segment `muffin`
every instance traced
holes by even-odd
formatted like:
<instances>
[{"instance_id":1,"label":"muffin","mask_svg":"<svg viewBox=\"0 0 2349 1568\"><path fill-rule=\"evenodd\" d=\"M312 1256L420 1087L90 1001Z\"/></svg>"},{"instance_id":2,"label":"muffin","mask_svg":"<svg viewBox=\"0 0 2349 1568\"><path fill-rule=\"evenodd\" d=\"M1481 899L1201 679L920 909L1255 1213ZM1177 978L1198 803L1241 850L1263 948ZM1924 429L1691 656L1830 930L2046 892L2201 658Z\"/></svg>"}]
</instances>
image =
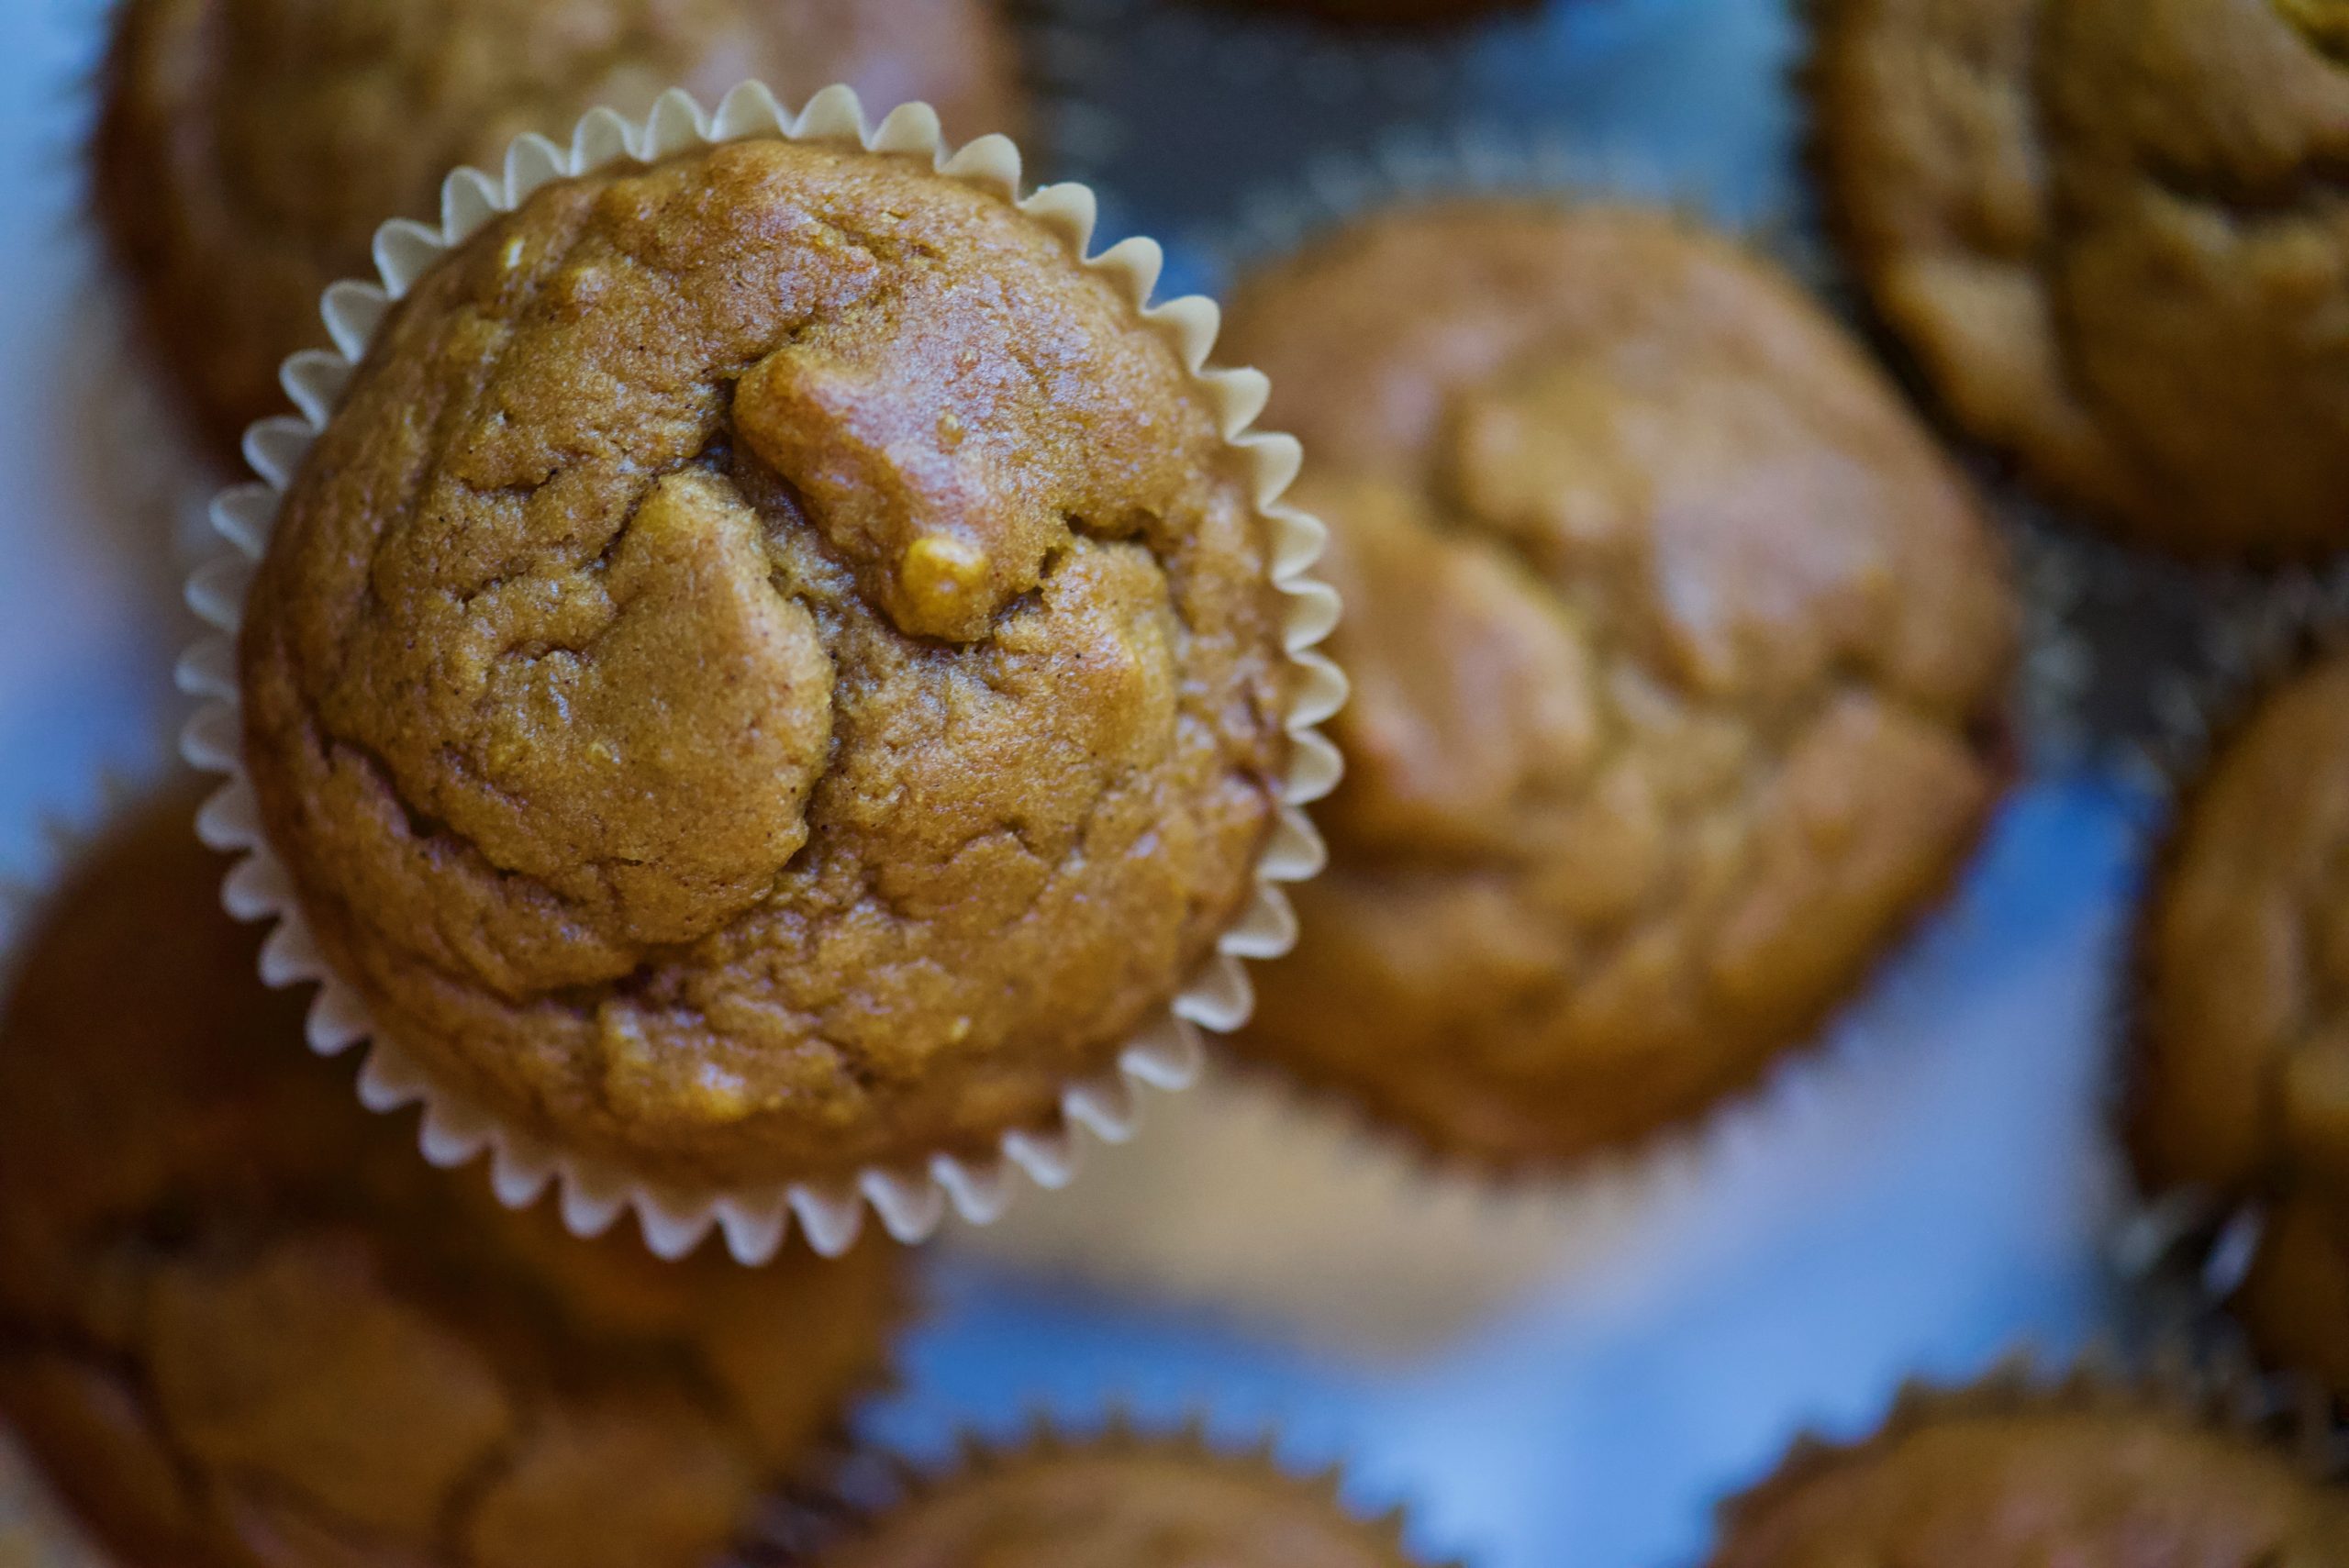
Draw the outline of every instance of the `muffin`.
<instances>
[{"instance_id":1,"label":"muffin","mask_svg":"<svg viewBox=\"0 0 2349 1568\"><path fill-rule=\"evenodd\" d=\"M2286 1451L2247 1433L2205 1424L2153 1400L2073 1394L2058 1396L1976 1396L1929 1401L1897 1417L1886 1431L1854 1448L1802 1451L1771 1481L1729 1507L1710 1568L1826 1568L1863 1561L1952 1568L2009 1568L2024 1563L2064 1563L2077 1568L2140 1568L2157 1563L2214 1568L2337 1568L2349 1562L2349 1490L2312 1479Z\"/></svg>"},{"instance_id":2,"label":"muffin","mask_svg":"<svg viewBox=\"0 0 2349 1568\"><path fill-rule=\"evenodd\" d=\"M1364 1521L1347 1514L1330 1480L1310 1482L1284 1474L1269 1458L1218 1455L1193 1440L1114 1435L1087 1443L1045 1439L1018 1452L974 1454L960 1473L918 1485L912 1495L878 1510L843 1540L794 1561L821 1568L1411 1568L1395 1518Z\"/></svg>"},{"instance_id":3,"label":"muffin","mask_svg":"<svg viewBox=\"0 0 2349 1568\"><path fill-rule=\"evenodd\" d=\"M1831 224L1877 311L1958 425L2014 456L2050 492L2142 541L2196 556L2297 558L2349 543L2349 211L2326 176L2349 149L2349 76L2342 72L2338 8L2292 0L1820 0L1811 81L1819 167Z\"/></svg>"},{"instance_id":4,"label":"muffin","mask_svg":"<svg viewBox=\"0 0 2349 1568\"><path fill-rule=\"evenodd\" d=\"M2335 653L2312 663L2269 694L2227 740L2183 803L2143 919L2130 1140L2142 1183L2154 1193L2192 1188L2231 1206L2255 1206L2268 1212L2256 1262L2238 1304L2268 1359L2318 1374L2349 1398L2349 655Z\"/></svg>"},{"instance_id":5,"label":"muffin","mask_svg":"<svg viewBox=\"0 0 2349 1568\"><path fill-rule=\"evenodd\" d=\"M1057 1127L1070 1086L1099 1079L1180 1000L1204 1022L1245 1007L1245 984L1220 944L1278 947L1286 910L1258 882L1310 865L1310 833L1286 808L1300 668L1288 651L1332 605L1294 575L1319 532L1257 508L1267 446L1225 440L1225 382L1185 369L1198 343L1138 314L1128 280L1081 263L1047 217L915 158L812 142L745 139L548 183L435 263L393 311L286 490L240 621L242 752L258 823L325 962L433 1088L535 1143L658 1195L858 1190L874 1172L924 1177L938 1159L992 1162L1008 1135Z\"/></svg>"},{"instance_id":6,"label":"muffin","mask_svg":"<svg viewBox=\"0 0 2349 1568\"><path fill-rule=\"evenodd\" d=\"M1572 1160L1642 1140L1744 1085L1847 996L1964 863L2001 787L2017 611L1995 539L1968 490L1865 358L1784 276L1729 241L1651 211L1477 201L1408 208L1364 219L1245 284L1230 315L1230 349L1271 373L1275 408L1314 458L1301 497L1332 530L1327 573L1350 606L1333 647L1355 689L1334 729L1350 771L1324 817L1333 862L1300 896L1301 945L1263 975L1248 1053L1346 1095L1444 1155L1503 1167Z\"/></svg>"},{"instance_id":7,"label":"muffin","mask_svg":"<svg viewBox=\"0 0 2349 1568\"><path fill-rule=\"evenodd\" d=\"M287 355L325 345L318 301L331 282L371 273L371 239L385 218L437 216L441 178L461 163L497 168L514 137L531 130L566 138L578 117L603 104L640 116L672 84L716 96L746 77L764 80L794 102L844 80L883 110L914 98L931 101L956 136L1013 130L1019 105L1011 36L990 0L120 0L93 156L96 210L153 342L211 443L232 453L248 423L285 410L277 373Z\"/></svg>"},{"instance_id":8,"label":"muffin","mask_svg":"<svg viewBox=\"0 0 2349 1568\"><path fill-rule=\"evenodd\" d=\"M176 794L146 809L89 855L34 927L0 1018L0 1408L73 1507L124 1562L173 1568L284 1568L290 1564L700 1566L747 1523L758 1497L835 1437L847 1403L878 1380L904 1294L895 1251L874 1247L833 1263L800 1252L758 1272L710 1253L663 1265L629 1240L577 1242L549 1212L509 1213L478 1179L437 1173L416 1156L413 1127L363 1111L342 1072L301 1050L299 1008L254 976L254 940L218 908L219 863L187 830L195 798Z\"/></svg>"}]
</instances>

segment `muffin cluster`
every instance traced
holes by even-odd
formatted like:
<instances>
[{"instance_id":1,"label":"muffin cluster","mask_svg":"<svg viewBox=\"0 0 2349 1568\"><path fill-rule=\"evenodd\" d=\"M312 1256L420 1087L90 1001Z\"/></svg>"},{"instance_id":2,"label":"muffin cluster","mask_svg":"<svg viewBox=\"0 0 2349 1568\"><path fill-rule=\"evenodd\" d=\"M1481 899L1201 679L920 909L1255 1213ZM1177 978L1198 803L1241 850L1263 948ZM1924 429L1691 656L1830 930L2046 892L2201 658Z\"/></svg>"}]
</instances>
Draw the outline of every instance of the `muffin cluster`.
<instances>
[{"instance_id":1,"label":"muffin cluster","mask_svg":"<svg viewBox=\"0 0 2349 1568\"><path fill-rule=\"evenodd\" d=\"M2063 506L2172 553L2273 563L2349 547L2349 9L2330 0L1821 0L1806 20L1820 206L1882 339L1847 323L1770 242L1592 190L1375 199L1236 279L1231 306L1150 300L1163 256L1146 239L1094 253L1088 190L1024 191L1008 129L1085 121L1021 99L1012 13L983 0L124 0L111 16L90 163L112 270L200 440L255 469L215 511L235 548L190 595L227 638L190 654L191 754L228 784L150 798L80 851L14 946L0 1001L0 1423L125 1568L1425 1568L1419 1539L1268 1457L1129 1430L981 1444L930 1472L867 1451L852 1416L889 1376L915 1296L910 1254L856 1229L868 1205L901 1241L999 1208L1010 1170L1064 1180L1072 1125L1130 1131L1128 1080L1179 1086L1212 1029L1284 1118L1299 1090L1358 1111L1363 1156L1548 1199L1720 1137L1724 1111L1859 1005L1964 882L2018 772L2023 612L1995 507L1906 396L1899 375ZM2122 1134L2145 1192L2251 1243L2226 1296L2265 1372L2218 1373L2223 1402L2100 1373L1904 1397L1870 1439L1798 1447L1720 1519L1712 1568L2349 1568L2349 1492L2314 1452L2349 1403L2349 657L2324 655L2279 676L2189 784L2144 898ZM1488 39L1535 42L1575 1L1292 0L1247 7L1374 26L1541 13ZM2288 1432L2263 1374L2320 1386L2331 1411Z\"/></svg>"}]
</instances>

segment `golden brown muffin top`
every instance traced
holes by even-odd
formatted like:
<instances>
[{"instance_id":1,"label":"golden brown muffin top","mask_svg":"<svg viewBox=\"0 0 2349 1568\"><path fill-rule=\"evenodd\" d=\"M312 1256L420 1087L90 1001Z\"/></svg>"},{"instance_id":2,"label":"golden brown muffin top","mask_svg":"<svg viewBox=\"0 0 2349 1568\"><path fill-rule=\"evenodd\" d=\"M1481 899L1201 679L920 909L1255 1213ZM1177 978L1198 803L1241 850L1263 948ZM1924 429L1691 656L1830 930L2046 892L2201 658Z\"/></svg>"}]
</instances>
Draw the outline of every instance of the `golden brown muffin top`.
<instances>
[{"instance_id":1,"label":"golden brown muffin top","mask_svg":"<svg viewBox=\"0 0 2349 1568\"><path fill-rule=\"evenodd\" d=\"M136 1560L183 1564L379 1563L698 1568L744 1523L759 1492L807 1462L855 1394L877 1380L903 1298L896 1252L874 1246L830 1264L797 1250L768 1270L742 1271L712 1249L674 1265L655 1261L629 1235L584 1243L564 1233L549 1207L515 1215L497 1205L479 1175L434 1172L417 1153L412 1119L377 1117L358 1105L350 1073L303 1049L297 1002L263 989L254 972L255 940L218 906L220 864L190 833L195 797L175 792L114 835L81 864L34 929L0 1019L0 1402L95 1525Z\"/></svg>"},{"instance_id":2,"label":"golden brown muffin top","mask_svg":"<svg viewBox=\"0 0 2349 1568\"><path fill-rule=\"evenodd\" d=\"M2326 657L2272 693L2224 744L2182 806L2143 931L2143 1043L2135 1125L2138 1151L2151 1179L2243 1195L2311 1180L2349 1199L2349 654Z\"/></svg>"},{"instance_id":3,"label":"golden brown muffin top","mask_svg":"<svg viewBox=\"0 0 2349 1568\"><path fill-rule=\"evenodd\" d=\"M451 254L395 312L289 494L243 622L246 747L268 832L335 967L436 1076L567 1149L693 1187L841 1175L866 1164L990 1151L998 1133L1054 1118L1061 1086L1100 1070L1192 975L1249 900L1285 765L1286 663L1263 518L1176 350L1036 219L909 159L759 140L550 186Z\"/></svg>"},{"instance_id":4,"label":"golden brown muffin top","mask_svg":"<svg viewBox=\"0 0 2349 1568\"><path fill-rule=\"evenodd\" d=\"M1997 548L1969 492L1862 355L1785 277L1731 244L1656 213L1486 202L1408 210L1360 222L1243 286L1230 317L1230 348L1272 374L1275 412L1309 454L1303 498L1332 528L1327 574L1349 604L1333 648L1355 690L1334 726L1350 773L1325 812L1333 867L1300 892L1300 950L1264 975L1252 1049L1360 1095L1448 1151L1508 1162L1564 1157L1642 1135L1741 1084L1832 1006L1965 856L2000 777L1995 745L2016 619Z\"/></svg>"},{"instance_id":5,"label":"golden brown muffin top","mask_svg":"<svg viewBox=\"0 0 2349 1568\"><path fill-rule=\"evenodd\" d=\"M1710 1568L1840 1568L1854 1562L1898 1562L1904 1568L2014 1568L2020 1564L2061 1563L2069 1568L2145 1568L2151 1564L2192 1564L2199 1568L2333 1568L2349 1562L2349 1493L2311 1481L2285 1455L2246 1437L2210 1429L2154 1408L1958 1412L1916 1420L1858 1448L1798 1461L1787 1473L1733 1506Z\"/></svg>"},{"instance_id":6,"label":"golden brown muffin top","mask_svg":"<svg viewBox=\"0 0 2349 1568\"><path fill-rule=\"evenodd\" d=\"M2349 384L2342 368L2349 212L2325 176L2349 151L2349 77L2328 53L2327 7L2267 0L1827 0L1820 7L1813 84L1830 214L1881 313L1916 353L1928 378L1967 428L2018 452L2045 484L2156 543L2200 554L2300 555L2349 541Z\"/></svg>"},{"instance_id":7,"label":"golden brown muffin top","mask_svg":"<svg viewBox=\"0 0 2349 1568\"><path fill-rule=\"evenodd\" d=\"M640 117L662 89L682 85L709 102L744 79L763 79L794 103L839 80L853 84L878 114L905 100L928 99L958 137L1017 129L1015 71L1008 34L987 0L125 0L119 8L95 158L99 212L142 295L147 321L217 443L231 449L250 421L288 410L277 371L288 354L325 345L319 297L339 278L372 276L371 239L385 219L438 217L441 180L461 164L498 168L513 138L532 130L567 140L575 120L599 105Z\"/></svg>"},{"instance_id":8,"label":"golden brown muffin top","mask_svg":"<svg viewBox=\"0 0 2349 1568\"><path fill-rule=\"evenodd\" d=\"M818 1568L1410 1568L1392 1521L1360 1521L1344 1511L1331 1485L1291 1479L1264 1460L1227 1458L1175 1444L1109 1440L1097 1447L1045 1446L1032 1452L981 1459L973 1470L933 1485L877 1518L859 1537L814 1559Z\"/></svg>"},{"instance_id":9,"label":"golden brown muffin top","mask_svg":"<svg viewBox=\"0 0 2349 1568\"><path fill-rule=\"evenodd\" d=\"M2349 1277L2349 656L2332 653L2302 671L2256 706L2185 798L2141 932L2143 980L2131 1135L2141 1177L2154 1191L2197 1186L2227 1200L2281 1203L2299 1211L2299 1230L2328 1229L2339 1256L2328 1262L2311 1251L2288 1271L2320 1287L2329 1273ZM2332 1328L2331 1357L2342 1362L2341 1386L2349 1390L2349 1318ZM2281 1322L2271 1276L2259 1317ZM2305 1351L2305 1334L2282 1335Z\"/></svg>"}]
</instances>

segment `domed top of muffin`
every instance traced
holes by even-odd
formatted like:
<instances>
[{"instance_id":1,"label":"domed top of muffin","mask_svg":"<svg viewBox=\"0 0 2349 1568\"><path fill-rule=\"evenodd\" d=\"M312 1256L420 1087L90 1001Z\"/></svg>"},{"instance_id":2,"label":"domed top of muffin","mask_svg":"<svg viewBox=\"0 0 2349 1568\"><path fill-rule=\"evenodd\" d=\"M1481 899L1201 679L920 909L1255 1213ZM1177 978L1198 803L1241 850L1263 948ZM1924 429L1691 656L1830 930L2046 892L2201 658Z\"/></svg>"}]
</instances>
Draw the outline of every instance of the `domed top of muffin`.
<instances>
[{"instance_id":1,"label":"domed top of muffin","mask_svg":"<svg viewBox=\"0 0 2349 1568\"><path fill-rule=\"evenodd\" d=\"M1333 646L1355 689L1335 726L1350 773L1325 812L1333 865L1300 894L1301 947L1265 972L1249 1045L1278 1063L1347 1090L1447 1152L1507 1162L1571 1157L1644 1135L1742 1084L1842 998L1965 858L2003 773L1998 742L2017 617L1996 541L1967 488L1861 353L1787 278L1734 245L1658 213L1490 201L1406 209L1361 220L1242 285L1227 340L1273 376L1275 410L1313 459L1301 495L1332 529L1326 572L1350 606Z\"/></svg>"},{"instance_id":2,"label":"domed top of muffin","mask_svg":"<svg viewBox=\"0 0 2349 1568\"><path fill-rule=\"evenodd\" d=\"M2346 1393L2349 1386L2349 654L2320 658L2270 692L2224 742L2186 797L2158 875L2141 936L2139 1006L2130 1133L2140 1175L2150 1190L2198 1189L2222 1201L2272 1208L2243 1307L2270 1356L2320 1373Z\"/></svg>"},{"instance_id":3,"label":"domed top of muffin","mask_svg":"<svg viewBox=\"0 0 2349 1568\"><path fill-rule=\"evenodd\" d=\"M1009 30L985 0L128 0L118 7L94 161L99 214L144 306L144 320L216 444L230 450L250 421L286 410L277 372L287 355L325 345L319 298L337 279L372 275L371 239L386 219L437 216L442 178L462 164L496 168L516 136L535 131L566 140L576 119L599 105L640 116L662 90L679 85L710 100L745 79L762 79L796 102L835 82L850 83L881 111L917 98L932 102L954 135L1015 130L1019 97Z\"/></svg>"},{"instance_id":4,"label":"domed top of muffin","mask_svg":"<svg viewBox=\"0 0 2349 1568\"><path fill-rule=\"evenodd\" d=\"M2236 1568L2288 1563L2302 1568L2336 1568L2349 1561L2349 1492L2317 1483L2284 1453L2253 1439L2152 1407L2066 1408L2053 1404L2038 1408L1954 1410L1897 1422L1893 1430L1856 1448L1812 1454L1731 1507L1710 1568L1827 1568L1857 1561L1896 1562L1925 1568L2011 1568L2018 1563L2061 1562L2078 1568L2135 1568L2156 1562Z\"/></svg>"},{"instance_id":5,"label":"domed top of muffin","mask_svg":"<svg viewBox=\"0 0 2349 1568\"><path fill-rule=\"evenodd\" d=\"M97 1532L130 1561L264 1567L293 1562L439 1563L511 1568L542 1562L698 1568L748 1521L759 1495L805 1464L884 1366L886 1336L904 1309L896 1253L877 1246L830 1264L799 1251L764 1271L744 1271L714 1251L664 1265L629 1237L573 1240L550 1211L507 1212L478 1176L435 1172L417 1153L412 1123L372 1116L353 1097L348 1073L303 1049L298 1007L255 975L254 940L218 907L219 862L190 833L195 796L175 792L144 811L81 863L33 928L0 1014L0 1407Z\"/></svg>"},{"instance_id":6,"label":"domed top of muffin","mask_svg":"<svg viewBox=\"0 0 2349 1568\"><path fill-rule=\"evenodd\" d=\"M2326 6L2254 0L1831 0L1820 10L1813 89L1830 213L1878 309L1917 355L1929 380L1968 429L2016 452L2044 484L2145 540L2199 554L2298 556L2349 543L2349 372L2342 368L2349 211L2325 176L2349 151L2349 87Z\"/></svg>"},{"instance_id":7,"label":"domed top of muffin","mask_svg":"<svg viewBox=\"0 0 2349 1568\"><path fill-rule=\"evenodd\" d=\"M1038 217L911 157L757 139L550 184L441 261L393 312L289 490L242 621L245 751L265 829L334 968L438 1080L565 1150L686 1187L848 1178L865 1167L989 1151L1002 1132L1054 1119L1064 1085L1103 1069L1181 990L1250 904L1286 766L1289 668L1268 531L1244 465L1174 344Z\"/></svg>"},{"instance_id":8,"label":"domed top of muffin","mask_svg":"<svg viewBox=\"0 0 2349 1568\"><path fill-rule=\"evenodd\" d=\"M814 1557L820 1568L929 1568L977 1563L1001 1568L1411 1568L1393 1521L1364 1521L1348 1515L1331 1485L1292 1479L1263 1460L1219 1456L1174 1440L1112 1439L1088 1443L1049 1442L1030 1451L981 1457L964 1473L925 1486L908 1500L882 1510L850 1540Z\"/></svg>"}]
</instances>

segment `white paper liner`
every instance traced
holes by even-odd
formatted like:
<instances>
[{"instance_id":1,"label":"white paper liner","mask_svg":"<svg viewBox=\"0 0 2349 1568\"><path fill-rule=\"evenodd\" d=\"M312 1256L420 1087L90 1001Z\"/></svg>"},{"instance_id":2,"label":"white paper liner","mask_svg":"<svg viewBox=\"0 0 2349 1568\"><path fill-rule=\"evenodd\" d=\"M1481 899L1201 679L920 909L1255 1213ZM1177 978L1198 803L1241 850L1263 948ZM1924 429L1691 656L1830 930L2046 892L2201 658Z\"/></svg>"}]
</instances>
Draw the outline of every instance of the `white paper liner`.
<instances>
[{"instance_id":1,"label":"white paper liner","mask_svg":"<svg viewBox=\"0 0 2349 1568\"><path fill-rule=\"evenodd\" d=\"M1309 574L1326 537L1319 522L1280 503L1302 461L1295 439L1252 429L1269 388L1258 372L1208 368L1220 317L1214 302L1195 295L1150 304L1163 258L1155 242L1137 237L1088 257L1097 201L1085 186L1063 183L1021 196L1019 150L1000 135L949 149L928 105L903 105L873 127L848 86L823 89L795 117L762 83L747 83L729 94L713 116L681 91L666 93L641 125L603 109L583 117L567 147L533 134L514 141L500 176L461 168L444 183L441 223L387 222L374 242L380 283L341 282L326 291L322 312L335 349L294 355L282 378L300 414L259 421L247 434L244 452L262 482L225 490L212 506L213 525L232 547L189 577L188 603L221 634L189 650L179 669L182 688L203 700L182 738L189 761L228 780L205 808L198 829L213 847L244 853L225 882L224 905L240 919L274 922L260 958L271 985L319 984L306 1029L312 1049L332 1055L371 1041L359 1093L377 1111L422 1105L421 1151L435 1165L454 1166L486 1154L499 1198L518 1208L555 1187L565 1224L579 1236L597 1235L631 1210L656 1254L682 1257L716 1228L746 1265L772 1258L796 1218L818 1252L838 1256L855 1242L868 1204L892 1236L909 1243L930 1235L950 1207L975 1224L995 1218L1011 1197L1013 1172L1056 1189L1074 1176L1077 1127L1121 1141L1135 1129L1135 1085L1179 1090L1197 1073L1200 1030L1230 1031L1250 1016L1253 996L1241 961L1278 956L1294 945L1295 919L1279 884L1313 876L1324 862L1322 845L1301 808L1333 789L1342 764L1317 727L1343 703L1345 680L1315 649L1337 622L1338 595ZM1257 866L1254 899L1161 1018L1127 1043L1113 1071L1070 1085L1062 1095L1063 1126L1005 1133L996 1157L976 1162L940 1152L918 1171L867 1168L850 1182L694 1193L640 1181L617 1166L563 1152L431 1080L408 1051L376 1029L358 993L329 973L283 866L268 844L242 755L235 639L244 598L286 489L392 304L446 252L550 181L747 137L855 144L872 151L925 158L941 175L993 191L1060 236L1086 268L1117 284L1146 323L1174 342L1252 482L1271 535L1272 581L1284 596L1284 642L1296 676L1287 723L1291 756L1277 820Z\"/></svg>"},{"instance_id":2,"label":"white paper liner","mask_svg":"<svg viewBox=\"0 0 2349 1568\"><path fill-rule=\"evenodd\" d=\"M1503 1178L1432 1158L1410 1136L1362 1117L1334 1092L1292 1090L1264 1066L1212 1071L1205 1085L1163 1111L1150 1136L1106 1159L1077 1193L953 1239L964 1251L1141 1298L1184 1302L1297 1339L1384 1361L1431 1352L1579 1270L1605 1262L1673 1213L1752 1173L1757 1160L1829 1137L1855 1113L1846 1098L1949 1009L1935 999L1976 992L1954 973L1954 952L1997 918L1995 891L1979 884L1995 817L1967 868L1938 904L1918 918L1809 1041L1780 1053L1752 1084L1682 1124L1563 1169ZM1205 246L1219 286L1380 207L1458 195L1648 206L1674 210L1745 242L1800 277L1817 267L1802 230L1771 214L1738 216L1626 147L1591 147L1470 123L1439 133L1410 130L1381 139L1362 154L1319 157L1297 181L1244 193ZM2099 1150L2082 1181L2104 1195L2118 1184ZM2019 706L2048 676L2026 668Z\"/></svg>"}]
</instances>

